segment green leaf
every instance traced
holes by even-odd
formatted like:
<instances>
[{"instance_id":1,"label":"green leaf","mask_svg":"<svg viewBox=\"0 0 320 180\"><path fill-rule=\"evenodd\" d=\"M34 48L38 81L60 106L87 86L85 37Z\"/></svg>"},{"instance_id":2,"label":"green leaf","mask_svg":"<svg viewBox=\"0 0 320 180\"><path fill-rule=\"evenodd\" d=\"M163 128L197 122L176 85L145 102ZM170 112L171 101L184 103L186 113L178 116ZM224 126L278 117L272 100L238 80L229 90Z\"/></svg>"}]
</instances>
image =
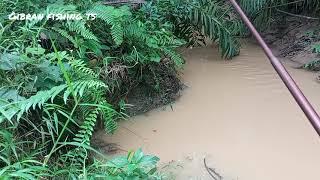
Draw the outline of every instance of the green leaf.
<instances>
[{"instance_id":1,"label":"green leaf","mask_svg":"<svg viewBox=\"0 0 320 180\"><path fill-rule=\"evenodd\" d=\"M16 53L5 53L0 55L0 69L3 70L16 70L18 63L22 61L21 60L20 56Z\"/></svg>"},{"instance_id":2,"label":"green leaf","mask_svg":"<svg viewBox=\"0 0 320 180\"><path fill-rule=\"evenodd\" d=\"M158 43L158 41L154 38L148 38L146 41L148 47L155 48L159 48Z\"/></svg>"},{"instance_id":3,"label":"green leaf","mask_svg":"<svg viewBox=\"0 0 320 180\"><path fill-rule=\"evenodd\" d=\"M146 167L151 166L155 166L158 162L160 159L158 157L150 155L146 155L141 159L140 164L142 166L148 166Z\"/></svg>"},{"instance_id":4,"label":"green leaf","mask_svg":"<svg viewBox=\"0 0 320 180\"><path fill-rule=\"evenodd\" d=\"M144 154L141 148L139 148L134 154L133 159L132 157L132 162L134 162L139 163L140 161L144 156Z\"/></svg>"},{"instance_id":5,"label":"green leaf","mask_svg":"<svg viewBox=\"0 0 320 180\"><path fill-rule=\"evenodd\" d=\"M129 164L127 167L127 173L128 175L132 175L134 172L138 167L136 164Z\"/></svg>"},{"instance_id":6,"label":"green leaf","mask_svg":"<svg viewBox=\"0 0 320 180\"><path fill-rule=\"evenodd\" d=\"M45 77L40 77L44 79L46 79L47 78L53 80L55 82L59 82L63 81L62 77L62 73L59 67L51 64L49 60L48 62L47 60L42 63L38 65L38 67L45 75Z\"/></svg>"},{"instance_id":7,"label":"green leaf","mask_svg":"<svg viewBox=\"0 0 320 180\"><path fill-rule=\"evenodd\" d=\"M113 39L116 44L117 45L121 45L123 41L123 37L124 33L123 27L119 24L114 24L111 28L111 32Z\"/></svg>"},{"instance_id":8,"label":"green leaf","mask_svg":"<svg viewBox=\"0 0 320 180\"><path fill-rule=\"evenodd\" d=\"M83 44L82 45L86 47L97 55L100 56L102 56L103 55L101 50L102 48L101 44L96 41L92 40L88 39L90 40L85 40Z\"/></svg>"},{"instance_id":9,"label":"green leaf","mask_svg":"<svg viewBox=\"0 0 320 180\"><path fill-rule=\"evenodd\" d=\"M150 55L150 61L157 62L158 64L161 60L160 54L159 56L157 53L154 53Z\"/></svg>"},{"instance_id":10,"label":"green leaf","mask_svg":"<svg viewBox=\"0 0 320 180\"><path fill-rule=\"evenodd\" d=\"M110 161L108 161L106 165L109 167L122 168L124 167L129 163L127 158L124 156L121 156L117 157L113 159Z\"/></svg>"},{"instance_id":11,"label":"green leaf","mask_svg":"<svg viewBox=\"0 0 320 180\"><path fill-rule=\"evenodd\" d=\"M320 54L320 44L316 44L312 46L313 50L313 52L314 52L318 54Z\"/></svg>"},{"instance_id":12,"label":"green leaf","mask_svg":"<svg viewBox=\"0 0 320 180\"><path fill-rule=\"evenodd\" d=\"M45 49L43 49L40 45L37 47L32 47L34 48L30 47L27 47L26 50L26 54L39 55L43 55L45 53Z\"/></svg>"},{"instance_id":13,"label":"green leaf","mask_svg":"<svg viewBox=\"0 0 320 180\"><path fill-rule=\"evenodd\" d=\"M15 101L25 100L25 98L19 95L17 90L16 89L2 88L0 90L0 95L1 99L3 99L7 101L12 101L17 102Z\"/></svg>"}]
</instances>

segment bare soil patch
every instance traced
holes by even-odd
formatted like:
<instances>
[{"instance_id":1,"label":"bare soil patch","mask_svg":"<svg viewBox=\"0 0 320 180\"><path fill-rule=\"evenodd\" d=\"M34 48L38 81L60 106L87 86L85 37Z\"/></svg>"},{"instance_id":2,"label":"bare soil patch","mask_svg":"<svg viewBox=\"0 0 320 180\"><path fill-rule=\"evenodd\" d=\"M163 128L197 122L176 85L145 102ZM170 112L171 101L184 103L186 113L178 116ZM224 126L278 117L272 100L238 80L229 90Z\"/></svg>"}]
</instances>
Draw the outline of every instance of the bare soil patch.
<instances>
[{"instance_id":1,"label":"bare soil patch","mask_svg":"<svg viewBox=\"0 0 320 180\"><path fill-rule=\"evenodd\" d=\"M262 33L266 42L272 47L274 54L282 59L288 59L296 63L298 68L305 64L313 61L319 59L319 56L313 52L313 46L320 43L320 22L315 20L309 20L297 17L289 17L291 16L283 17L279 16L279 18L271 24L267 30Z\"/></svg>"}]
</instances>

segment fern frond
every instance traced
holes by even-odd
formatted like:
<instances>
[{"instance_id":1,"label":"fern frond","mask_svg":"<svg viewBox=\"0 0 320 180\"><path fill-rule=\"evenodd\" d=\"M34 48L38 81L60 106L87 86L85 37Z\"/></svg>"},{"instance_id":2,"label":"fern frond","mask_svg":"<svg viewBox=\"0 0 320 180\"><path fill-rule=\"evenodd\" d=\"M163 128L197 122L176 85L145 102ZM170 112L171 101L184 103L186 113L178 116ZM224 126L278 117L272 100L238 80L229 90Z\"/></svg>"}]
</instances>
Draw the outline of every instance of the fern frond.
<instances>
[{"instance_id":1,"label":"fern frond","mask_svg":"<svg viewBox=\"0 0 320 180\"><path fill-rule=\"evenodd\" d=\"M80 131L76 134L74 139L72 140L74 141L83 144L90 145L90 141L94 130L94 127L96 123L98 116L99 112L99 108L96 108L90 112L86 117L83 123L80 127Z\"/></svg>"},{"instance_id":2,"label":"fern frond","mask_svg":"<svg viewBox=\"0 0 320 180\"><path fill-rule=\"evenodd\" d=\"M52 29L57 32L63 37L67 39L73 44L75 48L78 48L79 47L78 44L72 36L70 35L69 34L66 30L54 27Z\"/></svg>"},{"instance_id":3,"label":"fern frond","mask_svg":"<svg viewBox=\"0 0 320 180\"><path fill-rule=\"evenodd\" d=\"M51 90L42 91L38 91L36 95L32 96L28 99L21 102L19 102L19 110L18 117L17 119L19 120L23 114L23 113L27 112L30 108L34 109L38 106L40 108L49 100L51 99L51 102L53 102L54 98L59 94L65 90L68 86L64 84L65 85L56 86L50 89Z\"/></svg>"},{"instance_id":4,"label":"fern frond","mask_svg":"<svg viewBox=\"0 0 320 180\"><path fill-rule=\"evenodd\" d=\"M107 24L112 25L114 22L114 14L113 14L115 10L115 8L111 6L97 5L93 6L89 11L88 9L87 14L96 14L97 16L97 18L101 19L107 23Z\"/></svg>"},{"instance_id":5,"label":"fern frond","mask_svg":"<svg viewBox=\"0 0 320 180\"><path fill-rule=\"evenodd\" d=\"M98 74L97 74L90 68L86 67L86 63L82 60L72 60L74 61L70 61L70 64L74 71L75 71L84 76L89 76L94 78L98 78Z\"/></svg>"},{"instance_id":6,"label":"fern frond","mask_svg":"<svg viewBox=\"0 0 320 180\"><path fill-rule=\"evenodd\" d=\"M97 14L97 18L98 18L104 21L109 25L111 26L111 35L116 45L118 45L122 44L124 35L124 29L125 24L123 24L127 18L131 16L131 12L125 7L116 8L109 6L100 5L96 5L86 13L90 13Z\"/></svg>"},{"instance_id":7,"label":"fern frond","mask_svg":"<svg viewBox=\"0 0 320 180\"><path fill-rule=\"evenodd\" d=\"M172 34L170 34L167 32L159 31L158 33L156 30L157 35L155 36L153 36L153 40L154 38L157 42L157 45L164 47L172 47L174 48L179 47L185 44L185 42L177 38Z\"/></svg>"},{"instance_id":8,"label":"fern frond","mask_svg":"<svg viewBox=\"0 0 320 180\"><path fill-rule=\"evenodd\" d=\"M126 37L130 37L130 39L132 38L133 40L137 39L143 41L144 41L149 37L148 34L148 30L147 32L146 28L142 22L138 21L136 23L132 23L128 24L128 26L123 30L125 31L124 33Z\"/></svg>"},{"instance_id":9,"label":"fern frond","mask_svg":"<svg viewBox=\"0 0 320 180\"><path fill-rule=\"evenodd\" d=\"M78 21L68 21L66 24L67 28L71 31L75 32L79 34L86 39L90 39L92 40L99 41L97 37L94 34L94 33L89 30L85 25L86 23L84 21L80 21L80 20Z\"/></svg>"},{"instance_id":10,"label":"fern frond","mask_svg":"<svg viewBox=\"0 0 320 180\"><path fill-rule=\"evenodd\" d=\"M170 59L174 62L176 66L181 67L183 65L184 61L182 57L174 50L166 48L163 49L163 50L166 56L170 57Z\"/></svg>"},{"instance_id":11,"label":"fern frond","mask_svg":"<svg viewBox=\"0 0 320 180\"><path fill-rule=\"evenodd\" d=\"M0 113L4 115L9 113L11 118L12 117L16 114L17 114L17 120L19 120L26 111L27 113L30 109L34 109L37 107L42 108L45 103L50 100L53 104L53 100L57 97L56 96L63 93L63 99L66 104L68 99L71 94L77 96L82 97L84 94L85 90L92 89L96 90L101 89L106 89L108 86L104 83L102 81L96 80L80 80L82 81L78 81L71 84L71 87L68 87L66 84L54 87L49 90L43 91L38 91L35 95L30 97L30 98L20 102L17 102L16 105L12 106L8 106L5 110L1 109L4 112Z\"/></svg>"},{"instance_id":12,"label":"fern frond","mask_svg":"<svg viewBox=\"0 0 320 180\"><path fill-rule=\"evenodd\" d=\"M85 90L91 89L92 90L107 89L108 87L105 83L99 80L94 80L91 79L87 80L82 80L72 83L72 87L68 87L68 88L64 93L64 94L63 98L65 103L67 103L68 98L72 93L77 97L82 97L84 94Z\"/></svg>"},{"instance_id":13,"label":"fern frond","mask_svg":"<svg viewBox=\"0 0 320 180\"><path fill-rule=\"evenodd\" d=\"M115 43L117 44L115 45L121 45L123 41L124 32L123 28L120 24L116 24L112 26L111 29L111 34Z\"/></svg>"},{"instance_id":14,"label":"fern frond","mask_svg":"<svg viewBox=\"0 0 320 180\"><path fill-rule=\"evenodd\" d=\"M114 110L110 104L105 101L102 101L101 104L101 111L103 123L104 123L105 131L110 134L114 133L114 132L118 127L118 125L116 121L115 120L119 118L119 114Z\"/></svg>"},{"instance_id":15,"label":"fern frond","mask_svg":"<svg viewBox=\"0 0 320 180\"><path fill-rule=\"evenodd\" d=\"M201 0L199 6L193 8L188 18L194 23L199 25L203 30L205 35L209 37L218 43L220 48L219 48L222 54L222 57L227 58L231 58L239 54L240 48L240 44L234 36L234 32L230 31L229 27L227 26L229 21L227 17L224 17L227 13L224 12L225 8L218 8L223 6L218 1Z\"/></svg>"},{"instance_id":16,"label":"fern frond","mask_svg":"<svg viewBox=\"0 0 320 180\"><path fill-rule=\"evenodd\" d=\"M75 135L74 141L83 144L90 145L90 141L94 130L94 127L96 124L97 119L99 114L101 114L104 122L106 131L109 133L113 133L117 128L117 122L114 120L118 118L118 114L112 107L112 106L105 101L99 102L99 106L92 110L87 114L85 119L83 123L80 127L80 131Z\"/></svg>"},{"instance_id":17,"label":"fern frond","mask_svg":"<svg viewBox=\"0 0 320 180\"><path fill-rule=\"evenodd\" d=\"M101 103L100 101L100 106L96 107L87 114L85 119L83 123L80 127L80 129L73 139L73 143L74 142L85 145L86 146L90 146L91 139L93 134L97 119L98 119L100 114L104 123L105 127L107 133L113 133L117 128L117 122L114 120L117 118L117 114L115 110L106 101L102 101ZM73 149L63 156L64 158L68 158L72 161L73 165L81 165L87 158L87 151L85 148L81 147L77 147L76 149Z\"/></svg>"}]
</instances>

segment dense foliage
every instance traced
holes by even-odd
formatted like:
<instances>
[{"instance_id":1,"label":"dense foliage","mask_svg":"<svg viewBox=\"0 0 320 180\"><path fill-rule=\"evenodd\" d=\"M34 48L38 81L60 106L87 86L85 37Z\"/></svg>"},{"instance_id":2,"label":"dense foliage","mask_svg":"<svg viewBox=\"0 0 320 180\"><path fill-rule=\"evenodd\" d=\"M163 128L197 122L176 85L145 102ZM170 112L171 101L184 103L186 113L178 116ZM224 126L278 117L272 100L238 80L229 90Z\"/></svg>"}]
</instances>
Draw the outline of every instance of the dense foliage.
<instances>
[{"instance_id":1,"label":"dense foliage","mask_svg":"<svg viewBox=\"0 0 320 180\"><path fill-rule=\"evenodd\" d=\"M153 19L146 16L144 11L132 11L129 6L114 7L86 1L79 3L64 1L52 3L41 1L2 1L1 6L1 25L2 29L0 39L1 59L0 68L1 80L0 121L1 125L0 136L1 141L0 160L1 169L0 176L5 179L10 179L16 177L27 179L68 177L82 179L100 177L121 179L126 177L139 178L159 178L154 168L158 160L157 157L145 155L140 151L129 153L127 157L120 157L106 162L93 159L92 152L99 153L90 146L91 138L98 120L104 125L107 133L113 133L117 127L117 120L125 118L123 101L113 101L119 89L128 89L144 77L143 71L158 63L165 57L169 58L168 68L180 67L184 60L176 53L175 48L183 45L184 41L176 37L171 30L170 23L160 24ZM48 14L69 13L86 13L97 14L97 20L55 21L46 19L29 21L8 20L7 16L12 12L27 12Z\"/></svg>"},{"instance_id":2,"label":"dense foliage","mask_svg":"<svg viewBox=\"0 0 320 180\"><path fill-rule=\"evenodd\" d=\"M242 7L257 26L261 28L265 28L274 18L277 18L276 12L283 11L281 12L286 12L300 14L302 13L310 15L314 15L318 13L319 13L320 7L320 2L317 0L300 0L296 1L288 0L239 0L239 4L240 3Z\"/></svg>"},{"instance_id":3,"label":"dense foliage","mask_svg":"<svg viewBox=\"0 0 320 180\"><path fill-rule=\"evenodd\" d=\"M120 179L161 179L165 177L157 172L156 165L159 159L154 156L144 155L141 150L129 152L127 156L108 160L91 146L91 138L98 124L102 124L107 133L113 133L117 128L117 121L125 118L125 96L134 87L145 80L156 82L160 76L153 70L160 66L173 71L183 66L184 60L175 48L186 45L191 46L204 45L207 38L217 44L223 57L228 59L239 54L240 44L237 37L246 33L243 25L234 13L230 5L222 0L160 0L148 1L136 10L128 6L109 6L94 0L82 1L70 0L48 1L38 0L20 0L16 1L2 0L0 4L0 152L0 179L57 179L61 178L72 179L92 179L97 178ZM317 11L319 6L318 1L306 1L295 3L289 1L241 0L240 2L256 23L265 24L264 18L271 17L271 12L277 7L298 12L311 8ZM89 19L56 21L48 19L27 21L9 20L8 15L12 13L41 13L46 15L63 13L76 14L97 14L97 19ZM156 85L149 90L159 89Z\"/></svg>"}]
</instances>

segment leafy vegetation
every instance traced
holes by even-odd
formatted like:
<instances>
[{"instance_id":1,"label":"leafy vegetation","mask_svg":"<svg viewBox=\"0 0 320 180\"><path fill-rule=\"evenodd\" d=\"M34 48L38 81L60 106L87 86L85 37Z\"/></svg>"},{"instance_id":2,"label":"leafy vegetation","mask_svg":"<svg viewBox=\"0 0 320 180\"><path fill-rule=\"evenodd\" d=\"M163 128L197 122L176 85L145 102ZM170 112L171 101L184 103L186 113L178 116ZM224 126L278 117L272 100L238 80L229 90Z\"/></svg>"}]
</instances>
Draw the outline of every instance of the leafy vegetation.
<instances>
[{"instance_id":1,"label":"leafy vegetation","mask_svg":"<svg viewBox=\"0 0 320 180\"><path fill-rule=\"evenodd\" d=\"M236 37L241 34L243 30L241 21L234 15L231 6L224 1L218 0L189 0L185 1L181 0L160 0L156 1L152 1L146 6L146 10L148 13L156 18L161 17L159 21L165 21L170 20L174 26L173 30L177 36L186 40L191 46L196 45L205 44L205 37L219 44L219 48L223 57L229 59L239 54L240 45ZM151 9L155 7L157 9Z\"/></svg>"},{"instance_id":2,"label":"leafy vegetation","mask_svg":"<svg viewBox=\"0 0 320 180\"><path fill-rule=\"evenodd\" d=\"M163 175L157 172L158 157L143 154L140 148L137 152L130 151L128 155L110 160L96 150L91 145L91 139L95 129L102 125L106 132L111 134L115 132L118 126L117 122L126 118L126 96L133 88L146 81L156 82L147 90L154 91L160 90L158 80L162 77L155 69L165 70L176 73L176 69L181 68L185 62L177 50L177 47L205 45L207 38L217 44L223 57L229 59L239 54L240 44L237 37L246 34L246 30L227 2L220 0L160 0L148 1L136 10L126 6L109 6L95 0L84 1L66 0L53 1L27 0L12 1L4 0L0 2L0 161L0 179L135 179L164 179ZM243 1L239 1L256 23L265 24L265 18L270 19L272 12L279 8L298 12L312 8L315 12L319 10L319 1L303 1L295 3L288 1L271 1L261 0ZM86 18L75 20L40 19L28 20L9 20L8 15L19 15L19 13L43 14L47 17L53 14L97 14L96 19Z\"/></svg>"},{"instance_id":3,"label":"leafy vegetation","mask_svg":"<svg viewBox=\"0 0 320 180\"><path fill-rule=\"evenodd\" d=\"M295 13L299 14L303 13L311 15L314 15L318 13L320 9L320 2L316 0L300 0L296 1L286 0L239 0L239 4L240 3L242 7L257 26L258 27L262 29L269 25L269 24L273 19L277 17L275 12L283 11L281 12Z\"/></svg>"},{"instance_id":4,"label":"leafy vegetation","mask_svg":"<svg viewBox=\"0 0 320 180\"><path fill-rule=\"evenodd\" d=\"M1 146L0 177L6 179L16 178L27 179L50 178L64 178L81 179L106 178L110 179L139 178L156 179L161 177L156 171L157 157L145 155L140 151L128 153L128 157L120 157L107 161L105 157L99 157L104 161L98 161L92 154L100 154L91 147L91 138L98 124L103 124L107 133L113 133L117 128L117 121L125 118L124 107L116 94L138 83L145 77L141 72L151 67L155 63L159 64L164 57L169 58L168 68L181 67L183 61L180 55L176 52L175 48L183 45L184 41L176 37L171 30L169 25L158 25L142 13L133 11L127 6L117 7L107 6L97 3L84 1L76 5L71 1L59 1L53 4L42 1L19 1L15 2L1 2L1 25L2 29L0 39L1 58L0 69L1 79L0 98L0 119L1 127L0 134ZM47 19L28 21L10 20L6 18L12 12L22 12L43 13L47 18L51 14L67 13L72 14L97 14L97 19L93 21L84 18L80 20L58 21Z\"/></svg>"},{"instance_id":5,"label":"leafy vegetation","mask_svg":"<svg viewBox=\"0 0 320 180\"><path fill-rule=\"evenodd\" d=\"M312 61L303 65L303 68L308 70L315 71L320 71L320 60L318 59L316 59ZM318 44L316 44L312 46L313 50L314 53L319 54L320 52L320 45Z\"/></svg>"}]
</instances>

